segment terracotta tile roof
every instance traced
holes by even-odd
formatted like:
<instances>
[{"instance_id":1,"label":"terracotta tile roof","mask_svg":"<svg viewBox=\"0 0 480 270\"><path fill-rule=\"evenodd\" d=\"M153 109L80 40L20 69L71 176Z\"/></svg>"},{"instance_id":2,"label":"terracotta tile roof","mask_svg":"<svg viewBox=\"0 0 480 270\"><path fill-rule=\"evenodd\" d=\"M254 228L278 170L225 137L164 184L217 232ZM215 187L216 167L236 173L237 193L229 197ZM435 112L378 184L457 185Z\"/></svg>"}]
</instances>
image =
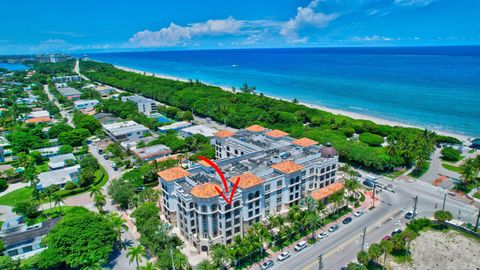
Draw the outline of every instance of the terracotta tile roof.
<instances>
[{"instance_id":1,"label":"terracotta tile roof","mask_svg":"<svg viewBox=\"0 0 480 270\"><path fill-rule=\"evenodd\" d=\"M343 189L344 186L343 183L337 182L334 183L329 185L323 188L318 189L312 192L311 197L316 200L321 200L325 198L326 198L334 193L339 191Z\"/></svg>"},{"instance_id":2,"label":"terracotta tile roof","mask_svg":"<svg viewBox=\"0 0 480 270\"><path fill-rule=\"evenodd\" d=\"M180 160L181 158L178 154L174 154L174 155L167 156L159 158L158 158L154 161L159 162L160 162L168 160ZM153 159L152 161L147 162L150 164L154 163L153 162Z\"/></svg>"},{"instance_id":3,"label":"terracotta tile roof","mask_svg":"<svg viewBox=\"0 0 480 270\"><path fill-rule=\"evenodd\" d=\"M294 144L303 147L309 147L315 145L319 144L318 143L317 141L312 140L308 138L300 138L302 139L298 139L291 142Z\"/></svg>"},{"instance_id":4,"label":"terracotta tile roof","mask_svg":"<svg viewBox=\"0 0 480 270\"><path fill-rule=\"evenodd\" d=\"M238 176L235 176L229 179L230 182L235 183L238 178L239 177L240 177L240 181L238 187L244 189L246 189L260 184L264 182L266 182L265 181L254 174L250 172L246 172Z\"/></svg>"},{"instance_id":5,"label":"terracotta tile roof","mask_svg":"<svg viewBox=\"0 0 480 270\"><path fill-rule=\"evenodd\" d=\"M218 196L219 194L215 187L218 187L220 190L220 186L217 185L212 183L205 183L203 184L197 185L192 188L191 191L192 196L194 196L198 198L210 198Z\"/></svg>"},{"instance_id":6,"label":"terracotta tile roof","mask_svg":"<svg viewBox=\"0 0 480 270\"><path fill-rule=\"evenodd\" d=\"M259 125L253 125L248 127L245 129L251 132L262 132L266 129L265 128Z\"/></svg>"},{"instance_id":7,"label":"terracotta tile roof","mask_svg":"<svg viewBox=\"0 0 480 270\"><path fill-rule=\"evenodd\" d=\"M213 134L218 137L223 138L229 137L234 135L236 134L232 132L227 130L223 130L219 131Z\"/></svg>"},{"instance_id":8,"label":"terracotta tile roof","mask_svg":"<svg viewBox=\"0 0 480 270\"><path fill-rule=\"evenodd\" d=\"M271 167L283 173L287 174L295 172L300 170L304 168L305 167L301 165L289 160L275 164L271 165Z\"/></svg>"},{"instance_id":9,"label":"terracotta tile roof","mask_svg":"<svg viewBox=\"0 0 480 270\"><path fill-rule=\"evenodd\" d=\"M207 167L211 167L211 165L205 161L203 160L199 160L201 161L197 162L203 166Z\"/></svg>"},{"instance_id":10,"label":"terracotta tile roof","mask_svg":"<svg viewBox=\"0 0 480 270\"><path fill-rule=\"evenodd\" d=\"M191 175L186 170L180 167L174 167L158 172L157 174L164 180L170 182L168 181L172 181Z\"/></svg>"},{"instance_id":11,"label":"terracotta tile roof","mask_svg":"<svg viewBox=\"0 0 480 270\"><path fill-rule=\"evenodd\" d=\"M34 117L36 118L32 118L25 120L25 123L39 123L50 122L51 120L51 118L49 117Z\"/></svg>"},{"instance_id":12,"label":"terracotta tile roof","mask_svg":"<svg viewBox=\"0 0 480 270\"><path fill-rule=\"evenodd\" d=\"M270 137L277 138L283 137L288 135L288 133L275 129L277 130L273 130L266 133L266 135Z\"/></svg>"}]
</instances>

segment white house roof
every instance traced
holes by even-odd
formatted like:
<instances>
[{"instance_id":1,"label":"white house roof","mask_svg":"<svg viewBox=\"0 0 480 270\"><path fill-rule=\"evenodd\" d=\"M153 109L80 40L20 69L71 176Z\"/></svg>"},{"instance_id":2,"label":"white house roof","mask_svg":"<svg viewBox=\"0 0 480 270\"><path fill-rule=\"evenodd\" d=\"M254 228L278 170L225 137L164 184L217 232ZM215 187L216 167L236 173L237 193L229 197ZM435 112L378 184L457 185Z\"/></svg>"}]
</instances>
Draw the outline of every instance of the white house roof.
<instances>
[{"instance_id":1,"label":"white house roof","mask_svg":"<svg viewBox=\"0 0 480 270\"><path fill-rule=\"evenodd\" d=\"M76 165L74 166L65 168L57 170L41 173L37 177L39 181L37 184L37 188L40 189L48 187L55 184L56 185L65 184L66 182L73 181L80 169L80 165Z\"/></svg>"}]
</instances>

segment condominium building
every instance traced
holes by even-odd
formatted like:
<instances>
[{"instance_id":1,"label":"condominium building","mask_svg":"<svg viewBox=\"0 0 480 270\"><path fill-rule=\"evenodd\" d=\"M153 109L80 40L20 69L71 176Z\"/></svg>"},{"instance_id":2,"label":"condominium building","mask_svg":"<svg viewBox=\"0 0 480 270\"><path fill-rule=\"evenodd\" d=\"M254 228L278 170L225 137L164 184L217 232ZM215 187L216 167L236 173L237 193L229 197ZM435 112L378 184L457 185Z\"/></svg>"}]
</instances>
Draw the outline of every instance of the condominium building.
<instances>
[{"instance_id":1,"label":"condominium building","mask_svg":"<svg viewBox=\"0 0 480 270\"><path fill-rule=\"evenodd\" d=\"M123 121L121 122L106 124L102 125L103 128L107 135L113 140L117 142L124 141L130 141L137 140L145 136L150 130L146 127L133 121Z\"/></svg>"},{"instance_id":2,"label":"condominium building","mask_svg":"<svg viewBox=\"0 0 480 270\"><path fill-rule=\"evenodd\" d=\"M75 101L74 102L74 106L76 109L83 110L90 110L94 108L95 106L99 104L99 101L97 100L77 100Z\"/></svg>"},{"instance_id":3,"label":"condominium building","mask_svg":"<svg viewBox=\"0 0 480 270\"><path fill-rule=\"evenodd\" d=\"M137 103L138 111L140 112L146 115L146 116L150 116L157 113L157 106L154 100L146 98L142 96L136 95L132 95L134 96L124 96L120 99L124 102L130 101L135 103L136 105Z\"/></svg>"},{"instance_id":4,"label":"condominium building","mask_svg":"<svg viewBox=\"0 0 480 270\"><path fill-rule=\"evenodd\" d=\"M202 161L187 170L177 167L158 172L162 195L160 201L162 213L169 222L178 227L183 237L200 251L208 251L210 245L217 243L226 244L230 243L235 235L242 234L249 226L266 218L271 215L285 213L293 205L297 205L303 197L309 196L315 191L322 191L335 182L338 165L338 156L336 150L329 145L323 146L308 138L294 139L281 130L271 130L255 125L235 133L228 131L218 131L212 140L215 145L217 160L215 161L226 177L230 192L236 180L240 178L238 188L234 195L232 205L227 204L216 189L224 190L221 179L209 165Z\"/></svg>"}]
</instances>

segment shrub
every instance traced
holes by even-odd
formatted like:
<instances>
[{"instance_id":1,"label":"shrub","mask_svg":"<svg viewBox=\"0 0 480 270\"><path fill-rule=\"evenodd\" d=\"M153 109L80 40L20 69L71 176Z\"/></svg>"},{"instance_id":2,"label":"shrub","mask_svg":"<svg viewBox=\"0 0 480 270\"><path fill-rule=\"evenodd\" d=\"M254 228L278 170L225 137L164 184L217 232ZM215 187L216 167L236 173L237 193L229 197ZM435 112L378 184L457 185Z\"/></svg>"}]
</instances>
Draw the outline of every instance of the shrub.
<instances>
[{"instance_id":1,"label":"shrub","mask_svg":"<svg viewBox=\"0 0 480 270\"><path fill-rule=\"evenodd\" d=\"M384 142L384 138L378 135L366 132L367 133L362 133L359 137L360 141L365 143L371 146L382 146L380 145Z\"/></svg>"},{"instance_id":2,"label":"shrub","mask_svg":"<svg viewBox=\"0 0 480 270\"><path fill-rule=\"evenodd\" d=\"M8 187L8 184L6 180L4 179L0 179L0 192L1 192L5 191Z\"/></svg>"},{"instance_id":3,"label":"shrub","mask_svg":"<svg viewBox=\"0 0 480 270\"><path fill-rule=\"evenodd\" d=\"M461 159L461 152L451 147L446 147L441 150L442 157L440 157L444 160L449 161L453 161L455 162Z\"/></svg>"},{"instance_id":4,"label":"shrub","mask_svg":"<svg viewBox=\"0 0 480 270\"><path fill-rule=\"evenodd\" d=\"M341 132L345 134L345 136L349 138L352 137L355 132L355 131L356 130L351 127L343 127L339 129Z\"/></svg>"},{"instance_id":5,"label":"shrub","mask_svg":"<svg viewBox=\"0 0 480 270\"><path fill-rule=\"evenodd\" d=\"M66 190L72 190L76 188L77 188L77 186L74 182L70 181L66 183L64 187Z\"/></svg>"}]
</instances>

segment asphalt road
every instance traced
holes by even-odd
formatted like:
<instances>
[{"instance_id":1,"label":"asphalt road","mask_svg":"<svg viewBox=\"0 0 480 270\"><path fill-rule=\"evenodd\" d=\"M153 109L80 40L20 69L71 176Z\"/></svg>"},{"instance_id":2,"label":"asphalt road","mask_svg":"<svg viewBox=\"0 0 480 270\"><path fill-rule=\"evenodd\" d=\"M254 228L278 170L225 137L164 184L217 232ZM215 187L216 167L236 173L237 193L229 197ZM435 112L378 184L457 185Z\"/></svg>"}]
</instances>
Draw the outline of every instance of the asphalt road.
<instances>
[{"instance_id":1,"label":"asphalt road","mask_svg":"<svg viewBox=\"0 0 480 270\"><path fill-rule=\"evenodd\" d=\"M354 217L350 225L339 224L339 230L330 234L327 238L321 240L314 245L299 252L289 249L291 257L283 262L275 261L275 266L271 269L318 269L318 256L323 253L323 262L325 270L338 269L357 259L356 255L361 249L363 229L367 225L367 232L365 242L365 249L369 244L379 242L384 236L388 235L396 228L404 228L407 221L404 217L405 212L413 209L415 195L418 196L417 207L418 217L431 217L435 211L441 209L445 192L442 188L421 181L411 182L400 180L393 182L386 180L378 180L384 184L393 184L394 193L390 191L382 190L382 196L381 203L373 210L358 218ZM474 224L478 209L447 195L445 209L453 213L455 218Z\"/></svg>"}]
</instances>

